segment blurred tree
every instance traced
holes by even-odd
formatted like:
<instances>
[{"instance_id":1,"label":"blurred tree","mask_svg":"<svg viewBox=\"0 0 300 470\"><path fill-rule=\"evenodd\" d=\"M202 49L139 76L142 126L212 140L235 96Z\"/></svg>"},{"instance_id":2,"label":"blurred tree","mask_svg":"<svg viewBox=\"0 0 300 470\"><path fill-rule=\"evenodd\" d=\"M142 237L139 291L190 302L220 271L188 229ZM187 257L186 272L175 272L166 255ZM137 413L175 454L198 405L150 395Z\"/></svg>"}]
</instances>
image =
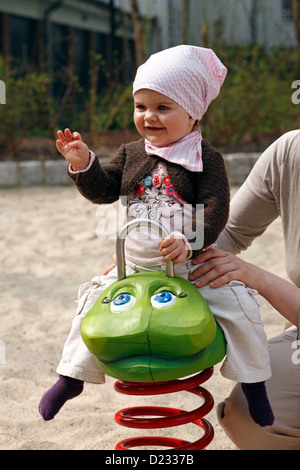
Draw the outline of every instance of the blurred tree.
<instances>
[{"instance_id":1,"label":"blurred tree","mask_svg":"<svg viewBox=\"0 0 300 470\"><path fill-rule=\"evenodd\" d=\"M190 7L191 3L190 0L183 0L183 7L182 5L183 13L183 21L182 38L182 42L183 44L187 44L188 42L188 36L190 24Z\"/></svg>"},{"instance_id":2,"label":"blurred tree","mask_svg":"<svg viewBox=\"0 0 300 470\"><path fill-rule=\"evenodd\" d=\"M251 42L253 46L257 43L257 27L258 7L258 0L253 0L251 6L249 14L251 37Z\"/></svg>"},{"instance_id":3,"label":"blurred tree","mask_svg":"<svg viewBox=\"0 0 300 470\"><path fill-rule=\"evenodd\" d=\"M7 58L10 54L10 41L9 34L10 36L9 25L9 17L8 13L3 12L5 13L2 13L0 18L1 20L1 25L0 32L1 36L2 48L3 56Z\"/></svg>"},{"instance_id":4,"label":"blurred tree","mask_svg":"<svg viewBox=\"0 0 300 470\"><path fill-rule=\"evenodd\" d=\"M145 59L145 53L143 33L143 21L139 11L137 0L131 0L132 19L133 23L134 31L134 37L136 56L136 65L137 67L143 63Z\"/></svg>"},{"instance_id":5,"label":"blurred tree","mask_svg":"<svg viewBox=\"0 0 300 470\"><path fill-rule=\"evenodd\" d=\"M116 48L116 26L115 5L114 0L110 0L109 3L109 9L110 27L110 31L108 39L108 49L109 51L107 65L109 72L109 73L112 78L114 71L114 60L113 60Z\"/></svg>"},{"instance_id":6,"label":"blurred tree","mask_svg":"<svg viewBox=\"0 0 300 470\"><path fill-rule=\"evenodd\" d=\"M292 10L293 20L296 36L298 47L300 44L300 0L291 0L292 4Z\"/></svg>"}]
</instances>

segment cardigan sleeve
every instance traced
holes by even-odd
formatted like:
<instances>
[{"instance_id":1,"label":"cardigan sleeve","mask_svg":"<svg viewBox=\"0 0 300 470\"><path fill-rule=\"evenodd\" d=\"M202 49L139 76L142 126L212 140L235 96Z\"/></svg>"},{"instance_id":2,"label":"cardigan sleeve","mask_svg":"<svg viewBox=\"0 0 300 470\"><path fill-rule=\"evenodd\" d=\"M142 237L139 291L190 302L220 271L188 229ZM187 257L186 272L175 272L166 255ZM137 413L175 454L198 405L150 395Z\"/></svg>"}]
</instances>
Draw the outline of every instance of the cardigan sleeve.
<instances>
[{"instance_id":1,"label":"cardigan sleeve","mask_svg":"<svg viewBox=\"0 0 300 470\"><path fill-rule=\"evenodd\" d=\"M74 183L81 194L86 198L96 204L107 204L115 202L119 198L123 171L126 155L125 145L122 145L116 155L110 159L108 163L102 166L101 166L97 157L95 159L90 168L84 172L72 173L68 171L69 176Z\"/></svg>"},{"instance_id":2,"label":"cardigan sleeve","mask_svg":"<svg viewBox=\"0 0 300 470\"><path fill-rule=\"evenodd\" d=\"M204 249L215 243L219 235L225 226L229 215L230 191L230 187L223 157L220 153L211 147L208 143L204 143L203 148L203 163L204 169L202 173L195 173L197 198L195 213L190 224L184 224L184 234L190 243L193 250L192 258L194 258Z\"/></svg>"}]
</instances>

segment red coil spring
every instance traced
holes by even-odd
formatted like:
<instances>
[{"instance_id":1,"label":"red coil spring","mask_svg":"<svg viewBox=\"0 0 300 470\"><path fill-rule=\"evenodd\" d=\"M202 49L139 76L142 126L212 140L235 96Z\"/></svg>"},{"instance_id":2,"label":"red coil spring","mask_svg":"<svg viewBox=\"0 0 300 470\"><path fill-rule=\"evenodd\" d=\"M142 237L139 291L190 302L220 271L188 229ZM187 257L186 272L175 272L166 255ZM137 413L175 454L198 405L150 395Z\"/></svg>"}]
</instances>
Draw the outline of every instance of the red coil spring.
<instances>
[{"instance_id":1,"label":"red coil spring","mask_svg":"<svg viewBox=\"0 0 300 470\"><path fill-rule=\"evenodd\" d=\"M115 414L115 421L120 425L131 428L148 429L156 429L177 426L189 423L193 423L202 428L204 432L201 438L192 443L188 441L174 438L150 436L128 438L121 441L116 445L115 450L127 450L133 447L150 446L162 446L172 448L178 450L203 450L212 440L214 436L214 431L212 425L202 417L210 412L214 405L214 401L212 395L200 385L209 379L213 373L213 366L192 377L185 379L178 379L166 382L146 383L137 383L122 381L117 381L114 386L116 391L127 395L154 395L171 393L181 391L187 391L201 397L204 401L200 407L192 411L187 412L179 409L153 406L126 408L119 411ZM136 416L163 416L158 418L136 418Z\"/></svg>"}]
</instances>

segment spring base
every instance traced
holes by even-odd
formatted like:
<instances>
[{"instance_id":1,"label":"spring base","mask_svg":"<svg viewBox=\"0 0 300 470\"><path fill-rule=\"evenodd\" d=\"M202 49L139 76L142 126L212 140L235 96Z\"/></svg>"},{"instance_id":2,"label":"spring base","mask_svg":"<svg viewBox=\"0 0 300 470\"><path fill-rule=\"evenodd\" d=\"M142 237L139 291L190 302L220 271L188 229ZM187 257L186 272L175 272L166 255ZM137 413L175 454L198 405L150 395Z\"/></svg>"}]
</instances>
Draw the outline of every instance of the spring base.
<instances>
[{"instance_id":1,"label":"spring base","mask_svg":"<svg viewBox=\"0 0 300 470\"><path fill-rule=\"evenodd\" d=\"M134 447L149 446L156 446L172 448L178 450L203 450L212 440L214 436L214 431L212 425L203 417L210 412L213 407L214 403L212 395L200 385L209 379L213 373L213 366L192 377L185 379L178 379L166 382L148 383L137 383L121 381L117 381L114 386L115 390L120 393L128 395L154 395L172 393L180 391L187 391L201 397L204 401L200 407L188 412L178 409L152 406L140 407L126 408L119 411L115 414L115 421L119 424L126 427L140 429L154 429L172 427L190 423L194 424L203 429L203 434L200 439L192 443L188 441L173 438L152 436L134 437L122 440L116 445L115 450L127 450ZM149 418L145 416L157 416L155 418ZM136 418L139 416L144 416L143 418Z\"/></svg>"}]
</instances>

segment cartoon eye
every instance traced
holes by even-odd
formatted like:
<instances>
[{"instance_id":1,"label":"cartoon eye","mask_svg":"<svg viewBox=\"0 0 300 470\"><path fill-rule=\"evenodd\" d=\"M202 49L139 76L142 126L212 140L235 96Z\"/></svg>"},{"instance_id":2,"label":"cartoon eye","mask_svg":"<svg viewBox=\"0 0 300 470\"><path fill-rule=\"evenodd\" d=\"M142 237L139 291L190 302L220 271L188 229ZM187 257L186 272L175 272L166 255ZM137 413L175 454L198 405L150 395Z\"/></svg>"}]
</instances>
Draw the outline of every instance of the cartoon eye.
<instances>
[{"instance_id":1,"label":"cartoon eye","mask_svg":"<svg viewBox=\"0 0 300 470\"><path fill-rule=\"evenodd\" d=\"M176 296L174 296L171 292L167 291L161 291L151 297L151 303L153 307L160 309L171 307L176 301Z\"/></svg>"},{"instance_id":2,"label":"cartoon eye","mask_svg":"<svg viewBox=\"0 0 300 470\"><path fill-rule=\"evenodd\" d=\"M111 302L110 307L111 312L116 313L124 312L129 310L134 304L136 299L133 295L126 293L121 293Z\"/></svg>"}]
</instances>

